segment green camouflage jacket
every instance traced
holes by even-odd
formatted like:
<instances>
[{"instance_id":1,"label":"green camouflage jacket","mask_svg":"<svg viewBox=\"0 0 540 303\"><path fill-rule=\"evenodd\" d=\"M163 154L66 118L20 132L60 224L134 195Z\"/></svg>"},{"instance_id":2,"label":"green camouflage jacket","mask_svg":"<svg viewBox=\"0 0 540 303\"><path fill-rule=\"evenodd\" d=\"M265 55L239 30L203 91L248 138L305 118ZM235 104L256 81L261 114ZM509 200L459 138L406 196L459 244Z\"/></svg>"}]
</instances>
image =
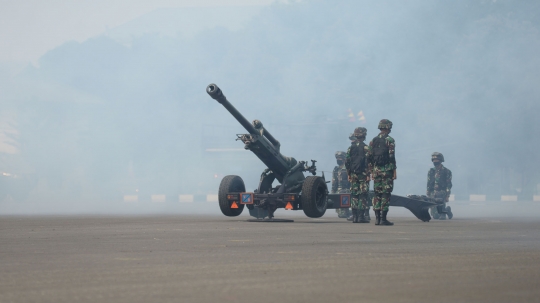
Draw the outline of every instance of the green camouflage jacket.
<instances>
[{"instance_id":1,"label":"green camouflage jacket","mask_svg":"<svg viewBox=\"0 0 540 303\"><path fill-rule=\"evenodd\" d=\"M351 185L348 179L347 170L346 172L345 164L343 164L339 166L335 166L332 177L332 189L331 193L338 193L343 190L349 190Z\"/></svg>"},{"instance_id":2,"label":"green camouflage jacket","mask_svg":"<svg viewBox=\"0 0 540 303\"><path fill-rule=\"evenodd\" d=\"M435 191L446 191L446 197L450 196L452 185L452 172L441 164L438 168L434 167L430 168L428 173L427 184L427 196L432 196Z\"/></svg>"},{"instance_id":3,"label":"green camouflage jacket","mask_svg":"<svg viewBox=\"0 0 540 303\"><path fill-rule=\"evenodd\" d=\"M345 161L346 167L350 167L350 164L352 160L351 157L351 148L353 144L359 145L364 142L353 141L348 149L346 155L346 159ZM366 176L369 174L370 170L369 162L368 160L368 164L366 167L365 172L362 173L362 176ZM369 146L367 145L364 146L364 151L366 154L366 158L368 157L369 151ZM351 175L351 171L347 171L348 175Z\"/></svg>"},{"instance_id":4,"label":"green camouflage jacket","mask_svg":"<svg viewBox=\"0 0 540 303\"><path fill-rule=\"evenodd\" d=\"M380 133L377 137L381 138L385 138L388 149L389 157L389 163L383 166L379 166L375 165L372 155L373 140L369 143L368 162L370 167L370 171L373 173L374 170L383 172L384 171L392 171L397 168L395 156L395 141L391 136Z\"/></svg>"}]
</instances>

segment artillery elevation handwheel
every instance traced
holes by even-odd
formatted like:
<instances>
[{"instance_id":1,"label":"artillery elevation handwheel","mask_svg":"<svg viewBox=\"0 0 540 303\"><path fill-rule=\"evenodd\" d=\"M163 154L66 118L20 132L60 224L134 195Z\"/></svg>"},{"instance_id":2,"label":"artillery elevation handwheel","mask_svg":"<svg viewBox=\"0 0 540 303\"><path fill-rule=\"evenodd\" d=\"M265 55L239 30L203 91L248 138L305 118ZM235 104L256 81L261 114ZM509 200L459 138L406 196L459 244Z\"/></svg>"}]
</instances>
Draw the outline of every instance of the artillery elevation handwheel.
<instances>
[{"instance_id":1,"label":"artillery elevation handwheel","mask_svg":"<svg viewBox=\"0 0 540 303\"><path fill-rule=\"evenodd\" d=\"M221 210L224 215L233 217L241 214L243 210L245 205L240 203L240 201L235 201L237 208L231 208L232 204L227 198L227 194L234 192L236 193L245 192L245 186L243 181L241 177L234 175L226 175L221 181L219 189L218 197L219 205Z\"/></svg>"},{"instance_id":2,"label":"artillery elevation handwheel","mask_svg":"<svg viewBox=\"0 0 540 303\"><path fill-rule=\"evenodd\" d=\"M306 216L313 218L318 218L324 215L327 207L327 189L325 181L321 177L315 176L308 176L304 182L302 187L302 191L301 198L302 208Z\"/></svg>"}]
</instances>

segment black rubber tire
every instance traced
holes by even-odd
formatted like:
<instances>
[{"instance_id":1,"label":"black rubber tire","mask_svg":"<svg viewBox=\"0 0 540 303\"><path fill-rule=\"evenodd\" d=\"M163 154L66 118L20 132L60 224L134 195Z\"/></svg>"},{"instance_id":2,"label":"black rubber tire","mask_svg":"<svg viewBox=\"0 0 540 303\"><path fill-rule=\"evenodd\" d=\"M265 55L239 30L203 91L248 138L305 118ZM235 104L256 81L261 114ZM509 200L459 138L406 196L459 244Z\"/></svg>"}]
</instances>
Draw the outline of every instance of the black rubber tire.
<instances>
[{"instance_id":1,"label":"black rubber tire","mask_svg":"<svg viewBox=\"0 0 540 303\"><path fill-rule=\"evenodd\" d=\"M231 204L227 198L227 194L234 192L245 192L245 186L243 181L240 176L232 175L227 175L222 179L220 184L218 196L219 206L222 213L226 216L234 217L240 215L243 210L245 205L238 202L240 201L236 201L238 208L231 208Z\"/></svg>"},{"instance_id":2,"label":"black rubber tire","mask_svg":"<svg viewBox=\"0 0 540 303\"><path fill-rule=\"evenodd\" d=\"M315 176L308 176L304 182L302 188L301 198L302 208L307 217L313 218L317 218L321 217L325 214L327 206L327 194L328 190L325 181L321 177Z\"/></svg>"}]
</instances>

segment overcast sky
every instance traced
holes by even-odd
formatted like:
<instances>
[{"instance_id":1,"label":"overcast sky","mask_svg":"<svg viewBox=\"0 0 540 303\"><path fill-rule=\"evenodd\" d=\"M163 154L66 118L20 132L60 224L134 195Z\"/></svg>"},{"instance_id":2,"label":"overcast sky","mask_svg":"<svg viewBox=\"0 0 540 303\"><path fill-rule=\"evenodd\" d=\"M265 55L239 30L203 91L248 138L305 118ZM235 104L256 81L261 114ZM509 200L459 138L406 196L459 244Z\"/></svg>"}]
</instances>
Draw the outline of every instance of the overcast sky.
<instances>
[{"instance_id":1,"label":"overcast sky","mask_svg":"<svg viewBox=\"0 0 540 303\"><path fill-rule=\"evenodd\" d=\"M0 62L9 63L20 62L25 63L34 62L46 52L58 46L67 41L73 40L81 42L89 38L105 32L107 28L111 29L159 8L238 6L260 6L269 5L276 0L155 0L151 1L143 0L80 0L76 1L54 0L0 0Z\"/></svg>"}]
</instances>

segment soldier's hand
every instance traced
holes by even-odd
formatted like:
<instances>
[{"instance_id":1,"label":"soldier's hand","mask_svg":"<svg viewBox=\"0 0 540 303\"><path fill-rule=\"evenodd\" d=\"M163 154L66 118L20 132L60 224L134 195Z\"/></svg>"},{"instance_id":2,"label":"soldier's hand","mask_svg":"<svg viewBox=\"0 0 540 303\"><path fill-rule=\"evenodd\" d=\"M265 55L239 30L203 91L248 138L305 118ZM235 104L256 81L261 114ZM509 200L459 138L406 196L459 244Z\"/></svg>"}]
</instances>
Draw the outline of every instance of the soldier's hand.
<instances>
[{"instance_id":1,"label":"soldier's hand","mask_svg":"<svg viewBox=\"0 0 540 303\"><path fill-rule=\"evenodd\" d=\"M348 176L348 181L351 182L352 182L352 180L350 176Z\"/></svg>"},{"instance_id":2,"label":"soldier's hand","mask_svg":"<svg viewBox=\"0 0 540 303\"><path fill-rule=\"evenodd\" d=\"M394 170L393 179L394 180L398 179L397 178L397 170Z\"/></svg>"},{"instance_id":3,"label":"soldier's hand","mask_svg":"<svg viewBox=\"0 0 540 303\"><path fill-rule=\"evenodd\" d=\"M367 174L366 181L371 181L371 177L372 176L368 175Z\"/></svg>"},{"instance_id":4,"label":"soldier's hand","mask_svg":"<svg viewBox=\"0 0 540 303\"><path fill-rule=\"evenodd\" d=\"M445 202L449 202L449 197L446 197Z\"/></svg>"}]
</instances>

